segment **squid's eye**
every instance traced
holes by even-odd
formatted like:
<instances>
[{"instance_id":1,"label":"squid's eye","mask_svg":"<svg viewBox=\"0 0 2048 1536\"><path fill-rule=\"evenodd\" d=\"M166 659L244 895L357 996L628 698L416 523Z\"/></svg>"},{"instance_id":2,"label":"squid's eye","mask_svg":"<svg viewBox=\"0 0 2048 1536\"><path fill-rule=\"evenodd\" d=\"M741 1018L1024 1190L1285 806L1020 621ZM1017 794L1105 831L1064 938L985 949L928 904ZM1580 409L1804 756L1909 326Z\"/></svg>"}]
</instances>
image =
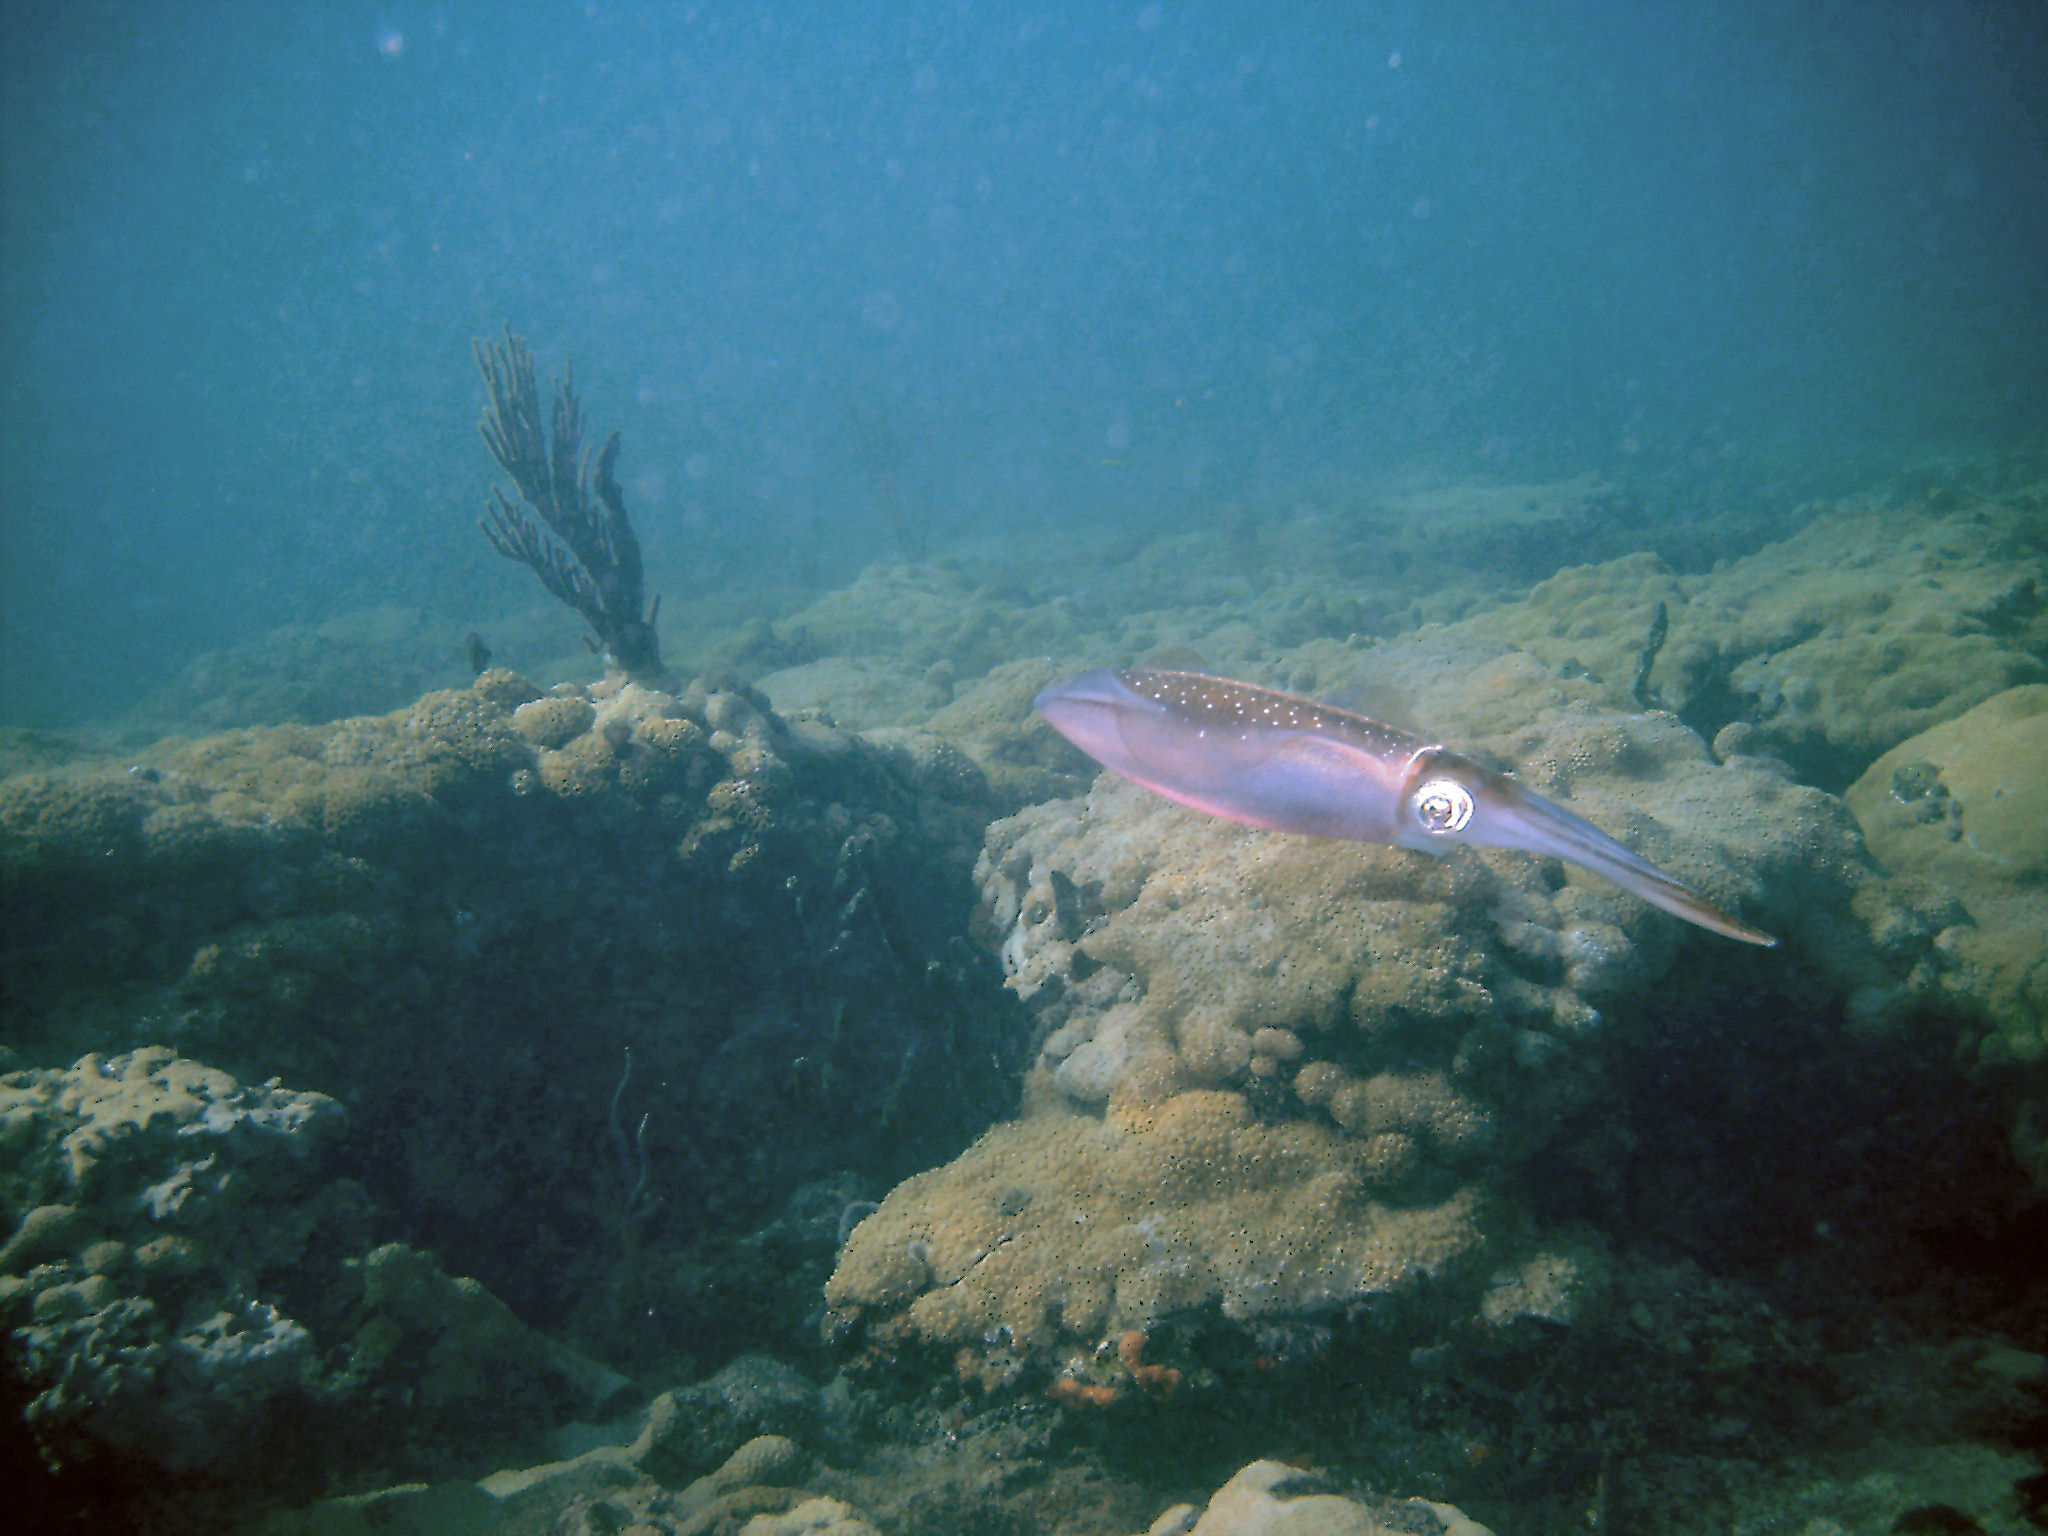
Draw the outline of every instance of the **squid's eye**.
<instances>
[{"instance_id":1,"label":"squid's eye","mask_svg":"<svg viewBox=\"0 0 2048 1536\"><path fill-rule=\"evenodd\" d=\"M1426 782L1417 789L1412 802L1413 814L1419 826L1425 831L1437 834L1447 834L1462 831L1472 819L1475 807L1473 798L1469 791L1455 780L1439 779Z\"/></svg>"}]
</instances>

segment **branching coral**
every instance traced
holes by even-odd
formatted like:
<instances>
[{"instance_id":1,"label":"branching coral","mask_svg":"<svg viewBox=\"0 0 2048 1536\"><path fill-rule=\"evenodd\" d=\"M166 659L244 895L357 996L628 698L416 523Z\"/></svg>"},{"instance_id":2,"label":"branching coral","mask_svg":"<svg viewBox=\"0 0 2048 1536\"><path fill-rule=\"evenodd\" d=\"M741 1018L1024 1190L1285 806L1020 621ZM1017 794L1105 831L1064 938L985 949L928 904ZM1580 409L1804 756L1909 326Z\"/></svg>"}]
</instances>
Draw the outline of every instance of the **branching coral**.
<instances>
[{"instance_id":1,"label":"branching coral","mask_svg":"<svg viewBox=\"0 0 2048 1536\"><path fill-rule=\"evenodd\" d=\"M655 625L660 600L646 601L641 551L613 471L622 440L614 431L594 456L583 453L580 404L568 372L557 382L550 423L544 426L531 351L507 326L503 346L477 341L474 352L490 398L479 428L492 455L552 537L498 488L480 525L498 552L533 569L550 592L582 616L596 636L592 646L635 681L656 685L664 677Z\"/></svg>"}]
</instances>

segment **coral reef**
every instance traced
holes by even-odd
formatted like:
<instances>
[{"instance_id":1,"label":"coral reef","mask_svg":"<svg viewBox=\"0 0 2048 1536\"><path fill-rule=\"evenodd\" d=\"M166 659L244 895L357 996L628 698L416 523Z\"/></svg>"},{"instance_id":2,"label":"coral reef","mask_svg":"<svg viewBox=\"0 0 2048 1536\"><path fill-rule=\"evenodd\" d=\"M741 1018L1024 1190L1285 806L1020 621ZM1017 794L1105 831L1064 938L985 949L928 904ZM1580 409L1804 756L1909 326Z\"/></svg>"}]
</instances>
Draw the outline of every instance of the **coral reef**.
<instances>
[{"instance_id":1,"label":"coral reef","mask_svg":"<svg viewBox=\"0 0 2048 1536\"><path fill-rule=\"evenodd\" d=\"M1878 759L1850 789L1847 796L1879 860L1918 900L1921 921L1894 939L1909 941L1932 928L1931 943L1920 954L1916 978L1927 1000L1961 1023L1957 1048L1981 1073L2017 1086L2020 1106L2014 1120L2013 1148L2041 1186L2048 1181L2048 955L2041 940L2048 924L2048 685L2009 689L1902 743Z\"/></svg>"},{"instance_id":2,"label":"coral reef","mask_svg":"<svg viewBox=\"0 0 2048 1536\"><path fill-rule=\"evenodd\" d=\"M795 639L809 658L886 655L921 668L943 667L952 675L971 677L1027 654L1067 649L1084 640L1084 630L1072 603L1057 597L1037 605L1012 579L983 580L953 564L870 568L844 589L828 592L778 622L777 629Z\"/></svg>"},{"instance_id":3,"label":"coral reef","mask_svg":"<svg viewBox=\"0 0 2048 1536\"><path fill-rule=\"evenodd\" d=\"M1418 1500L1362 1499L1319 1491L1322 1479L1277 1461L1263 1460L1248 1464L1219 1489L1201 1510L1182 1504L1163 1513L1141 1536L1491 1536L1489 1530L1451 1506Z\"/></svg>"},{"instance_id":4,"label":"coral reef","mask_svg":"<svg viewBox=\"0 0 2048 1536\"><path fill-rule=\"evenodd\" d=\"M2030 1385L2048 1378L2048 1362L2007 1348L1961 1343L1930 1355L1861 1357L1848 1379L1824 1382L1817 1340L1734 1285L1687 1266L1636 1266L1616 1274L1614 1300L1583 1327L1521 1336L1521 1349L1454 1332L1411 1365L1425 1409L1387 1378L1388 1356L1332 1358L1328 1393L1292 1392L1282 1436L1298 1444L1308 1415L1332 1415L1349 1469L1313 1473L1270 1461L1244 1465L1247 1438L1274 1438L1252 1395L1198 1397L1147 1424L1160 1395L1109 1394L1108 1407L1074 1414L1041 1402L1015 1401L972 1415L920 1390L923 1406L889 1405L840 1381L804 1397L800 1425L744 1440L704 1471L703 1419L675 1409L684 1397L746 1413L764 1380L795 1386L788 1368L762 1359L659 1397L642 1416L559 1440L554 1459L481 1477L326 1499L261 1524L273 1536L520 1530L706 1536L710 1533L1026 1530L1087 1536L1126 1531L1483 1533L1469 1511L1503 1529L1697 1529L1702 1518L1725 1515L1728 1529L1767 1529L1769 1512L1789 1508L1848 1529L1888 1530L1907 1512L1939 1501L1997 1531L2020 1456L1960 1445L1917 1451L1882 1438L1938 1406L1985 1424L2005 1423ZM1788 1393L1806 1410L1820 1397L1854 1451L1828 1466L1782 1455ZM1713 1426L1685 1455L1643 1456L1639 1444L1665 1413ZM1125 1335L1115 1353L1145 1369L1148 1341ZM1429 1484L1422 1498L1394 1498L1363 1490ZM893 1422L892 1445L872 1454L878 1414ZM1161 1430L1194 1461L1159 1455ZM1101 1431L1094 1453L1075 1429ZM1217 1490L1188 1503L1188 1488Z\"/></svg>"},{"instance_id":5,"label":"coral reef","mask_svg":"<svg viewBox=\"0 0 2048 1536\"><path fill-rule=\"evenodd\" d=\"M649 1406L635 1454L640 1470L666 1484L677 1484L728 1461L745 1443L766 1435L805 1439L815 1428L820 1415L816 1392L798 1372L772 1357L742 1355L705 1380L658 1395Z\"/></svg>"},{"instance_id":6,"label":"coral reef","mask_svg":"<svg viewBox=\"0 0 2048 1536\"><path fill-rule=\"evenodd\" d=\"M874 1529L841 1501L813 1496L800 1486L808 1461L798 1444L778 1434L756 1437L739 1446L720 1466L693 1481L670 1486L649 1473L646 1462L659 1445L659 1436L645 1431L631 1446L600 1446L569 1459L497 1473L478 1482L407 1486L331 1500L268 1518L255 1528L262 1536L442 1536L515 1530L612 1531L631 1529L668 1536L718 1536L746 1531L758 1536L874 1536Z\"/></svg>"},{"instance_id":7,"label":"coral reef","mask_svg":"<svg viewBox=\"0 0 2048 1536\"><path fill-rule=\"evenodd\" d=\"M0 1199L14 1233L0 1249L0 1326L28 1396L27 1421L45 1458L64 1466L111 1456L166 1472L289 1486L343 1453L429 1468L456 1446L504 1437L535 1421L602 1406L623 1380L526 1329L473 1280L451 1280L427 1257L395 1244L362 1254L374 1209L360 1184L338 1175L348 1118L334 1099L270 1084L252 1086L158 1046L57 1070L20 1070L0 1078L0 1141L8 1155ZM405 1426L423 1452L410 1457L364 1435L373 1419L388 1433Z\"/></svg>"},{"instance_id":8,"label":"coral reef","mask_svg":"<svg viewBox=\"0 0 2048 1536\"><path fill-rule=\"evenodd\" d=\"M486 1283L524 1316L548 1316L623 1351L659 1317L666 1350L739 1345L798 1327L829 1264L843 1193L799 1222L778 1215L801 1189L832 1176L886 1182L962 1147L1010 1102L1014 1015L994 965L963 938L972 867L990 805L972 760L943 745L877 747L818 722L784 722L746 692L699 687L671 696L620 679L548 694L512 673L497 671L389 716L234 733L113 765L80 765L0 782L0 897L15 916L0 936L18 1007L11 1044L37 1062L164 1042L239 1077L313 1084L352 1107L352 1171L412 1241ZM637 1064L620 1116L643 1131L638 1171L624 1176L607 1133L624 1046ZM552 1234L539 1244L506 1245L510 1224Z\"/></svg>"},{"instance_id":9,"label":"coral reef","mask_svg":"<svg viewBox=\"0 0 2048 1536\"><path fill-rule=\"evenodd\" d=\"M2040 679L2048 667L2048 567L2021 517L1992 506L1937 515L1910 505L1893 511L1850 510L1822 517L1778 543L1705 576L1679 577L1647 553L1561 572L1538 584L1526 599L1464 621L1461 630L1525 647L1557 671L1594 680L1608 707L1625 708L1656 605L1668 613L1668 634L1645 681L1663 703L1710 739L1729 731L1723 750L1781 758L1812 782L1838 791L1898 742L2011 686Z\"/></svg>"},{"instance_id":10,"label":"coral reef","mask_svg":"<svg viewBox=\"0 0 2048 1536\"><path fill-rule=\"evenodd\" d=\"M177 1471L221 1467L243 1451L251 1427L286 1411L279 1404L313 1388L316 1349L307 1328L280 1306L277 1281L297 1267L308 1244L358 1236L367 1210L360 1188L328 1181L325 1154L346 1119L333 1099L269 1086L247 1090L231 1078L159 1048L108 1058L88 1056L66 1071L17 1071L0 1080L0 1135L6 1149L5 1206L15 1233L0 1251L0 1318L29 1391L28 1420L47 1453L69 1460L103 1447Z\"/></svg>"},{"instance_id":11,"label":"coral reef","mask_svg":"<svg viewBox=\"0 0 2048 1536\"><path fill-rule=\"evenodd\" d=\"M827 1288L830 1327L843 1338L911 1339L967 1354L976 1380L1091 1378L1078 1366L1118 1333L1211 1314L1255 1339L1371 1306L1382 1323L1427 1339L1457 1316L1569 1315L1570 1296L1528 1283L1533 1269L1578 1276L1564 1291L1583 1291L1593 1271L1560 1263L1513 1195L1519 1170L1565 1132L1622 1112L1608 1066L1617 1038L1662 989L1700 984L1698 938L1604 883L1511 854L1433 860L1383 848L1243 833L1104 775L1083 799L1039 805L993 825L980 867L985 934L1042 1030L1022 1120L995 1129L953 1163L900 1184L855 1231ZM1564 798L1720 899L1762 908L1812 951L1861 950L1849 903L1865 872L1854 828L1836 803L1753 761L1719 766L1671 717L1562 714L1482 743L1512 755L1538 790ZM1716 957L1723 979L1754 964Z\"/></svg>"},{"instance_id":12,"label":"coral reef","mask_svg":"<svg viewBox=\"0 0 2048 1536\"><path fill-rule=\"evenodd\" d=\"M2047 1377L2034 1272L2000 1274L2005 1223L2048 1183L2041 955L2042 556L2022 506L1843 508L1714 571L1642 553L1563 571L1507 602L1480 575L1549 570L1555 533L1608 515L1600 486L1441 488L1269 517L1248 511L1019 582L942 564L892 571L691 646L734 665L680 689L626 663L645 604L607 449L583 462L573 392L551 441L512 342L486 360L518 496L496 499L500 543L619 643L603 683L547 688L502 669L387 714L322 722L319 636L276 647L317 665L305 700L268 661L251 693L309 718L116 756L20 734L0 745L0 955L10 990L0 1117L0 1329L42 1453L77 1470L71 1490L197 1483L298 1500L425 1477L278 1517L277 1531L1055 1532L1460 1529L1452 1503L1503 1529L1871 1527L1934 1516L2001 1529ZM1423 856L1255 833L1202 819L1095 771L1028 710L1037 689L1078 667L1191 644L1209 665L1425 730L1580 813L1785 942L1741 954L1564 865L1505 852ZM1328 1467L1315 1487L1254 1454ZM583 521L562 535L526 482Z\"/></svg>"},{"instance_id":13,"label":"coral reef","mask_svg":"<svg viewBox=\"0 0 2048 1536\"><path fill-rule=\"evenodd\" d=\"M592 457L583 454L581 405L568 372L557 383L550 420L544 424L530 349L507 326L503 346L478 341L473 348L490 397L479 428L490 452L552 539L498 489L480 525L499 553L532 569L550 593L583 617L595 636L592 646L631 680L651 684L665 681L656 629L660 598L646 601L641 550L614 473L621 440L615 431Z\"/></svg>"},{"instance_id":14,"label":"coral reef","mask_svg":"<svg viewBox=\"0 0 2048 1536\"><path fill-rule=\"evenodd\" d=\"M462 624L417 610L385 607L342 615L319 623L286 625L188 662L172 680L153 690L114 726L121 739L139 745L173 734L191 736L255 725L314 724L397 708L431 690L456 684L466 678Z\"/></svg>"},{"instance_id":15,"label":"coral reef","mask_svg":"<svg viewBox=\"0 0 2048 1536\"><path fill-rule=\"evenodd\" d=\"M996 1128L953 1163L900 1184L854 1235L826 1290L832 1326L850 1329L865 1311L893 1318L928 1344L967 1349L1000 1367L1089 1355L1098 1341L1210 1307L1245 1325L1321 1316L1473 1267L1487 1234L1476 1194L1465 1189L1395 1205L1378 1177L1385 1149L1312 1123L1259 1124L1239 1094L1192 1090L1171 1096L1152 1113L1105 1119L1049 1112ZM1120 1359L1121 1379L1142 1383L1137 1371Z\"/></svg>"}]
</instances>

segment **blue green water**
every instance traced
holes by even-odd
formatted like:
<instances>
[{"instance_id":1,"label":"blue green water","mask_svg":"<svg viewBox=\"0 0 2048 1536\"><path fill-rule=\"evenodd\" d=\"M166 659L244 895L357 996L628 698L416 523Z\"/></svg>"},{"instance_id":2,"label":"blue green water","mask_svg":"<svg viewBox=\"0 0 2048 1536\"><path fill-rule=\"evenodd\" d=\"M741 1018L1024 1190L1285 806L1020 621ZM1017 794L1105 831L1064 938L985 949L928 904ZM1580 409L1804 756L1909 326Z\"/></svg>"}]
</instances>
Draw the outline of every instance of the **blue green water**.
<instances>
[{"instance_id":1,"label":"blue green water","mask_svg":"<svg viewBox=\"0 0 2048 1536\"><path fill-rule=\"evenodd\" d=\"M745 5L22 4L8 7L0 147L4 162L4 720L37 724L98 713L203 651L376 602L490 613L524 597L520 574L481 557L470 522L483 497L469 343L511 321L551 364L581 363L600 419L626 434L625 478L664 592L843 578L897 548L857 435L878 416L901 441L901 493L929 504L937 543L1012 540L1039 573L1085 536L1280 512L1328 481L1415 469L1531 476L1601 469L1655 484L1833 489L1865 469L2034 432L2042 411L2041 21L2029 5L1348 6L857 4L803 14Z\"/></svg>"}]
</instances>

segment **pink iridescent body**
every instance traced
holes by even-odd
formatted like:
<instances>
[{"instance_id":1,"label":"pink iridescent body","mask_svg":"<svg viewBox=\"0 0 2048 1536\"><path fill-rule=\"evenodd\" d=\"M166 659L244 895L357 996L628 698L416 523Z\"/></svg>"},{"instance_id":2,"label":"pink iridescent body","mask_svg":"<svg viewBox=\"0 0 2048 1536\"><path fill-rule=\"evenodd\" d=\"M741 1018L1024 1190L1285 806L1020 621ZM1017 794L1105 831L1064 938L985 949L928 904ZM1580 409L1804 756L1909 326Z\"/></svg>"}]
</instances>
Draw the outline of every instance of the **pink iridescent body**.
<instances>
[{"instance_id":1,"label":"pink iridescent body","mask_svg":"<svg viewBox=\"0 0 2048 1536\"><path fill-rule=\"evenodd\" d=\"M1508 778L1412 733L1311 700L1200 673L1135 669L1087 673L1047 689L1034 702L1041 715L1080 749L1121 776L1204 814L1269 830L1387 844L1440 854L1458 842L1513 849L1565 859L1698 926L1744 942L1769 946L1775 939L1731 916L1584 820Z\"/></svg>"}]
</instances>

